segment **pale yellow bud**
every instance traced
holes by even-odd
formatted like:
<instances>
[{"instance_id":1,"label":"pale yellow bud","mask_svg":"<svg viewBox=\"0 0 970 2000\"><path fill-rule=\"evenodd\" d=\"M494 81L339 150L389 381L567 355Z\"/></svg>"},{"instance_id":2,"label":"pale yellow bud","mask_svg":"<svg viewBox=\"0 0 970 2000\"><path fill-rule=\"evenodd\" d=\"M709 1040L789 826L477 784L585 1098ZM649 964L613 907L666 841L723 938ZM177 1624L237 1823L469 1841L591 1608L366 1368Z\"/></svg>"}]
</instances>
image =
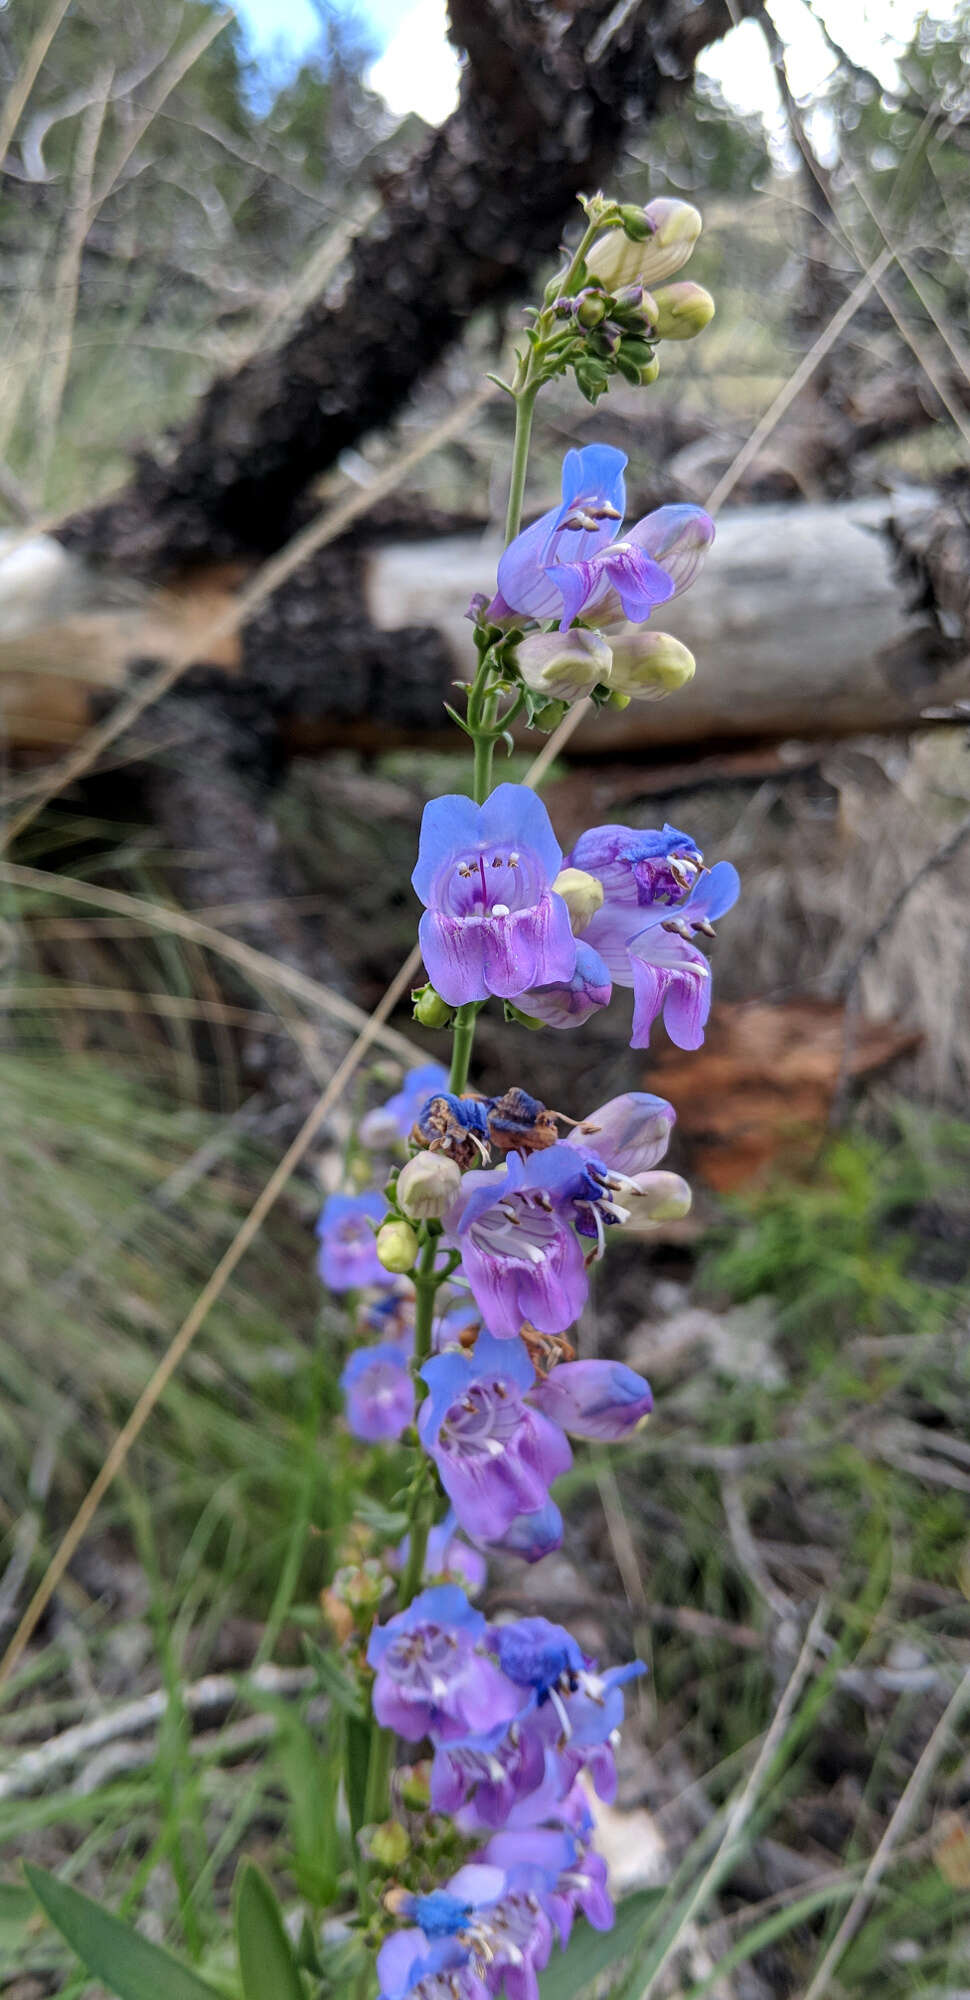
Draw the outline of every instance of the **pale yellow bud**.
<instances>
[{"instance_id":1,"label":"pale yellow bud","mask_svg":"<svg viewBox=\"0 0 970 2000\"><path fill-rule=\"evenodd\" d=\"M694 338L709 324L715 313L715 301L704 288L690 281L683 281L663 288L654 295L660 313L653 334L654 338L669 340L685 340Z\"/></svg>"},{"instance_id":2,"label":"pale yellow bud","mask_svg":"<svg viewBox=\"0 0 970 2000\"><path fill-rule=\"evenodd\" d=\"M609 680L611 660L610 648L598 633L577 629L561 633L533 633L524 638L516 649L515 657L523 682L535 693L550 699L570 701L587 694L596 686Z\"/></svg>"},{"instance_id":3,"label":"pale yellow bud","mask_svg":"<svg viewBox=\"0 0 970 2000\"><path fill-rule=\"evenodd\" d=\"M553 884L553 892L559 895L565 902L569 911L571 926L574 934L578 935L585 930L593 917L603 904L604 892L602 882L584 870L568 867L560 872Z\"/></svg>"},{"instance_id":4,"label":"pale yellow bud","mask_svg":"<svg viewBox=\"0 0 970 2000\"><path fill-rule=\"evenodd\" d=\"M672 635L628 624L610 631L613 662L609 683L611 691L639 700L656 699L685 685L693 678L696 663L689 649Z\"/></svg>"},{"instance_id":5,"label":"pale yellow bud","mask_svg":"<svg viewBox=\"0 0 970 2000\"><path fill-rule=\"evenodd\" d=\"M385 1269L396 1274L409 1273L415 1264L419 1249L419 1241L416 1233L409 1222L394 1220L383 1224L376 1236L376 1250L379 1261Z\"/></svg>"},{"instance_id":6,"label":"pale yellow bud","mask_svg":"<svg viewBox=\"0 0 970 2000\"><path fill-rule=\"evenodd\" d=\"M681 269L690 256L703 227L700 212L692 205L674 198L656 198L643 211L649 225L654 224L651 233L642 241L631 240L619 226L607 232L594 243L585 259L588 272L601 281L607 291L613 294L622 286L639 283L651 288Z\"/></svg>"},{"instance_id":7,"label":"pale yellow bud","mask_svg":"<svg viewBox=\"0 0 970 2000\"><path fill-rule=\"evenodd\" d=\"M440 1219L452 1204L460 1189L461 1173L457 1163L442 1153L418 1152L402 1169L397 1182L397 1201L407 1216L414 1220Z\"/></svg>"}]
</instances>

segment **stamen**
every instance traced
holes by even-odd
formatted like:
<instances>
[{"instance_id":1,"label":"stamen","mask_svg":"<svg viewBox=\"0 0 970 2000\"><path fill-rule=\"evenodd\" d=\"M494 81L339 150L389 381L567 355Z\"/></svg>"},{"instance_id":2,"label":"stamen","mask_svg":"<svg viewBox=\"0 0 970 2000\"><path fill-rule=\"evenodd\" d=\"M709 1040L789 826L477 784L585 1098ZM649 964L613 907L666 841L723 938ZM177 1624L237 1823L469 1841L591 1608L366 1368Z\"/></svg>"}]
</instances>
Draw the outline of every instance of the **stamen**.
<instances>
[{"instance_id":1,"label":"stamen","mask_svg":"<svg viewBox=\"0 0 970 2000\"><path fill-rule=\"evenodd\" d=\"M492 915L498 917L508 917L510 914L510 909L508 905L495 903L492 908Z\"/></svg>"}]
</instances>

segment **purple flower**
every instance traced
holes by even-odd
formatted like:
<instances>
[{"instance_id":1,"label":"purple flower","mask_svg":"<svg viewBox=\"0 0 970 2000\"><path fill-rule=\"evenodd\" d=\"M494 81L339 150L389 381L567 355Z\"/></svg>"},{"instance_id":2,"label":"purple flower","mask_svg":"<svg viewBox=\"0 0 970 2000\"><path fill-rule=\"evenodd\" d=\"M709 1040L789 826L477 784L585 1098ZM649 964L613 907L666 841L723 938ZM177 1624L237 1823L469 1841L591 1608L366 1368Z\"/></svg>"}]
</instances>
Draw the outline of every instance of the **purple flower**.
<instances>
[{"instance_id":1,"label":"purple flower","mask_svg":"<svg viewBox=\"0 0 970 2000\"><path fill-rule=\"evenodd\" d=\"M550 1027L564 1029L580 1026L595 1012L608 1004L611 997L612 987L609 971L601 957L582 938L576 943L576 962L572 978L535 987L517 997L515 1004L526 1014Z\"/></svg>"},{"instance_id":2,"label":"purple flower","mask_svg":"<svg viewBox=\"0 0 970 2000\"><path fill-rule=\"evenodd\" d=\"M413 888L426 907L418 932L429 979L449 1006L484 1000L490 994L511 999L531 987L572 977L577 951L565 903L551 888L563 860L545 806L529 788L501 783L481 808L462 795L449 795L430 801L423 812L418 861L412 876Z\"/></svg>"},{"instance_id":3,"label":"purple flower","mask_svg":"<svg viewBox=\"0 0 970 2000\"><path fill-rule=\"evenodd\" d=\"M415 1394L406 1354L402 1348L388 1344L357 1350L348 1360L341 1375L340 1384L345 1396L345 1414L348 1427L354 1436L367 1442L389 1442L398 1439L414 1417Z\"/></svg>"},{"instance_id":4,"label":"purple flower","mask_svg":"<svg viewBox=\"0 0 970 2000\"><path fill-rule=\"evenodd\" d=\"M445 1584L425 1590L406 1609L372 1630L367 1651L368 1662L376 1671L372 1702L378 1722L412 1743L427 1735L439 1743L488 1731L510 1720L521 1704L521 1696L483 1649L487 1634L485 1619L471 1606L459 1586Z\"/></svg>"},{"instance_id":5,"label":"purple flower","mask_svg":"<svg viewBox=\"0 0 970 2000\"><path fill-rule=\"evenodd\" d=\"M614 1909L607 1887L607 1870L604 1858L573 1839L563 1846L568 1837L552 1829L538 1828L517 1832L504 1832L493 1835L482 1852L481 1861L511 1871L530 1866L540 1868L547 1877L555 1872L552 1888L539 1886L540 1897L557 1930L562 1948L567 1947L576 1911L580 1911L595 1930L610 1930L614 1921Z\"/></svg>"},{"instance_id":6,"label":"purple flower","mask_svg":"<svg viewBox=\"0 0 970 2000\"><path fill-rule=\"evenodd\" d=\"M420 1372L430 1391L418 1414L422 1443L433 1458L460 1525L474 1538L490 1541L502 1537L518 1517L536 1514L545 1504L552 1481L569 1468L573 1456L562 1429L524 1401L536 1381L534 1368L522 1343L497 1339L483 1330L471 1356L455 1351L435 1355Z\"/></svg>"},{"instance_id":7,"label":"purple flower","mask_svg":"<svg viewBox=\"0 0 970 2000\"><path fill-rule=\"evenodd\" d=\"M383 1104L366 1113L360 1124L359 1137L363 1145L375 1150L392 1148L398 1141L407 1141L419 1112L431 1095L447 1089L448 1072L440 1063L429 1063L408 1071L400 1089Z\"/></svg>"},{"instance_id":8,"label":"purple flower","mask_svg":"<svg viewBox=\"0 0 970 2000\"><path fill-rule=\"evenodd\" d=\"M652 910L658 904L672 905L681 903L702 872L703 858L691 837L666 823L662 829L638 829L617 825L596 826L580 836L565 865L578 868L598 879L603 884L605 903Z\"/></svg>"},{"instance_id":9,"label":"purple flower","mask_svg":"<svg viewBox=\"0 0 970 2000\"><path fill-rule=\"evenodd\" d=\"M583 1250L561 1209L577 1179L577 1154L559 1143L524 1162L514 1153L503 1168L471 1172L464 1177L461 1197L446 1219L446 1239L461 1250L463 1270L489 1331L500 1339L516 1338L525 1320L544 1333L562 1333L576 1321L589 1293Z\"/></svg>"},{"instance_id":10,"label":"purple flower","mask_svg":"<svg viewBox=\"0 0 970 2000\"><path fill-rule=\"evenodd\" d=\"M386 1941L377 1960L382 2000L402 2000L407 1993L418 1992L426 2000L425 1976L438 1974L450 1968L469 1967L486 1993L504 1992L509 2000L538 2000L537 1972L548 1962L552 1944L552 1925L537 1890L552 1890L557 1879L540 1863L525 1861L505 1870L482 1862L469 1862L450 1879L445 1889L421 1897L398 1891L395 1900L400 1913L414 1918L417 1928Z\"/></svg>"},{"instance_id":11,"label":"purple flower","mask_svg":"<svg viewBox=\"0 0 970 2000\"><path fill-rule=\"evenodd\" d=\"M611 1442L626 1438L652 1409L653 1399L648 1382L620 1362L592 1359L560 1363L534 1386L530 1396L533 1407L575 1438Z\"/></svg>"},{"instance_id":12,"label":"purple flower","mask_svg":"<svg viewBox=\"0 0 970 2000\"><path fill-rule=\"evenodd\" d=\"M548 1710L549 1741L560 1748L573 1750L608 1744L611 1734L622 1723L624 1711L622 1688L626 1681L647 1671L641 1660L599 1674L566 1629L538 1616L495 1628L490 1636L503 1674L518 1687L531 1690L535 1707L540 1711Z\"/></svg>"},{"instance_id":13,"label":"purple flower","mask_svg":"<svg viewBox=\"0 0 970 2000\"><path fill-rule=\"evenodd\" d=\"M589 925L589 935L610 969L614 982L634 988L633 1047L647 1047L653 1023L660 1014L671 1040L686 1051L701 1046L711 1003L711 980L709 963L691 940L697 931L710 936L714 921L732 907L739 893L739 878L731 863L717 863L674 909L660 904L648 913L608 899Z\"/></svg>"},{"instance_id":14,"label":"purple flower","mask_svg":"<svg viewBox=\"0 0 970 2000\"><path fill-rule=\"evenodd\" d=\"M633 1179L655 1167L666 1153L676 1114L670 1102L649 1093L627 1091L588 1114L567 1136L563 1143L586 1155L592 1155L612 1173Z\"/></svg>"},{"instance_id":15,"label":"purple flower","mask_svg":"<svg viewBox=\"0 0 970 2000\"><path fill-rule=\"evenodd\" d=\"M624 471L627 457L610 446L595 444L567 454L563 465L562 502L516 538L502 556L498 569L498 592L488 611L493 618L507 618L510 613L538 620L556 617L565 631L576 617L598 611L596 623L614 622L621 614L637 624L689 585L714 534L714 524L702 509L687 505L667 506L641 519L618 541L625 505Z\"/></svg>"},{"instance_id":16,"label":"purple flower","mask_svg":"<svg viewBox=\"0 0 970 2000\"><path fill-rule=\"evenodd\" d=\"M387 1287L395 1281L380 1263L376 1254L374 1223L381 1223L387 1212L386 1200L375 1191L357 1196L333 1194L328 1197L316 1226L316 1232L319 1239L318 1270L323 1281L333 1292L373 1285Z\"/></svg>"}]
</instances>

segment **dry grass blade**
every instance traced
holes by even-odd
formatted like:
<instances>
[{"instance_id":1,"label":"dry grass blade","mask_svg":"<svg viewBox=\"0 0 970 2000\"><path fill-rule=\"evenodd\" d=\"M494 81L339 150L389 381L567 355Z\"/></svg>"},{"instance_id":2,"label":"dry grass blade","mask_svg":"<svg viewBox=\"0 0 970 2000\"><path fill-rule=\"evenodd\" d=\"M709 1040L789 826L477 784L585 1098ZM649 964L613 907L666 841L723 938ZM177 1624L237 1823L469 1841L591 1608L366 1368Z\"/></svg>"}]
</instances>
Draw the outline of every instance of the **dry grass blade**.
<instances>
[{"instance_id":1,"label":"dry grass blade","mask_svg":"<svg viewBox=\"0 0 970 2000\"><path fill-rule=\"evenodd\" d=\"M21 73L12 86L3 109L0 113L0 167L4 160L37 77L56 33L68 10L71 0L54 0L47 15L39 28L29 49Z\"/></svg>"},{"instance_id":2,"label":"dry grass blade","mask_svg":"<svg viewBox=\"0 0 970 2000\"><path fill-rule=\"evenodd\" d=\"M832 1979L843 1956L861 1926L873 1896L894 1852L906 1834L925 1796L935 1770L957 1726L970 1706L970 1672L968 1668L954 1691L902 1793L855 1896L804 1995L804 2000L822 2000L832 1992Z\"/></svg>"},{"instance_id":3,"label":"dry grass blade","mask_svg":"<svg viewBox=\"0 0 970 2000\"><path fill-rule=\"evenodd\" d=\"M88 733L71 753L49 771L32 798L0 829L0 851L17 838L66 787L92 768L104 752L209 649L235 634L284 581L293 575L308 557L332 542L392 491L439 446L465 431L468 424L495 392L488 382L457 404L452 412L410 448L402 453L364 490L357 490L334 508L321 513L259 569L231 606L208 622L189 645L179 648L99 725Z\"/></svg>"},{"instance_id":4,"label":"dry grass blade","mask_svg":"<svg viewBox=\"0 0 970 2000\"><path fill-rule=\"evenodd\" d=\"M816 1607L796 1663L773 1716L747 1781L727 1812L723 1835L716 1851L681 1912L676 1929L653 1964L645 1984L637 1993L636 2000L651 2000L658 1989L658 1984L685 1932L695 1920L737 1855L743 1832L757 1805L763 1780L775 1758L814 1664L827 1612L827 1602L823 1599Z\"/></svg>"},{"instance_id":5,"label":"dry grass blade","mask_svg":"<svg viewBox=\"0 0 970 2000\"><path fill-rule=\"evenodd\" d=\"M184 911L95 884L17 864L0 862L0 880L15 888L51 894L113 912L207 948L238 967L260 987L280 988L305 1004L322 1011L354 1031L362 1032L369 1022L364 1010L314 978L232 937ZM424 1061L423 1053L398 1032L380 1026L374 1038L409 1065Z\"/></svg>"},{"instance_id":6,"label":"dry grass blade","mask_svg":"<svg viewBox=\"0 0 970 2000\"><path fill-rule=\"evenodd\" d=\"M153 93L141 112L124 127L118 147L93 195L90 205L88 221L92 220L113 191L136 149L171 94L213 41L236 18L232 8L222 14L205 21L183 47L175 51L160 71Z\"/></svg>"}]
</instances>

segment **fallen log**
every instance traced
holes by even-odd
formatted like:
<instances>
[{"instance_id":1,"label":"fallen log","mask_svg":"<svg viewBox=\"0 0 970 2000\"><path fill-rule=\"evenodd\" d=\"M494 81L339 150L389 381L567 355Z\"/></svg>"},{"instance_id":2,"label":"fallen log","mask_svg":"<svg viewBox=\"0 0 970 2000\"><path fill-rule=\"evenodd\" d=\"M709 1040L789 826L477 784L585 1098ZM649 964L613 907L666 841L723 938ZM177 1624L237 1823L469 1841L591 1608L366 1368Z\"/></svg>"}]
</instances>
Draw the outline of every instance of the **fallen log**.
<instances>
[{"instance_id":1,"label":"fallen log","mask_svg":"<svg viewBox=\"0 0 970 2000\"><path fill-rule=\"evenodd\" d=\"M689 593L658 613L655 622L681 639L698 657L695 682L661 702L600 713L584 724L573 739L577 752L616 755L628 749L730 738L763 739L903 728L919 719L929 703L946 704L970 695L970 593L967 588L969 527L959 506L942 507L930 494L913 494L902 500L738 509L723 517L704 571ZM474 658L466 609L473 590L490 587L498 545L468 535L432 542L382 547L370 555L365 600L378 632L428 622L439 633L456 676L466 673Z\"/></svg>"},{"instance_id":2,"label":"fallen log","mask_svg":"<svg viewBox=\"0 0 970 2000\"><path fill-rule=\"evenodd\" d=\"M768 744L792 737L820 738L910 727L930 709L946 711L970 695L970 515L962 490L913 493L895 499L738 509L723 516L706 568L692 590L658 616L698 657L698 674L690 687L658 703L602 712L584 724L574 740L577 754L608 756L709 743ZM498 545L478 532L402 540L400 519L372 521L364 538L327 548L260 609L241 636L182 682L180 728L191 702L213 707L238 734L237 762L273 764L280 753L315 754L346 744L366 751L433 738L446 727L442 704L474 659L466 608L473 592L493 585ZM20 594L6 595L0 559L0 700L11 745L39 749L75 739L101 701L144 659L164 659L233 595L237 570L199 572L184 588L99 605L86 568L48 542L37 546L38 596L32 612L24 601L25 550L15 558Z\"/></svg>"}]
</instances>

